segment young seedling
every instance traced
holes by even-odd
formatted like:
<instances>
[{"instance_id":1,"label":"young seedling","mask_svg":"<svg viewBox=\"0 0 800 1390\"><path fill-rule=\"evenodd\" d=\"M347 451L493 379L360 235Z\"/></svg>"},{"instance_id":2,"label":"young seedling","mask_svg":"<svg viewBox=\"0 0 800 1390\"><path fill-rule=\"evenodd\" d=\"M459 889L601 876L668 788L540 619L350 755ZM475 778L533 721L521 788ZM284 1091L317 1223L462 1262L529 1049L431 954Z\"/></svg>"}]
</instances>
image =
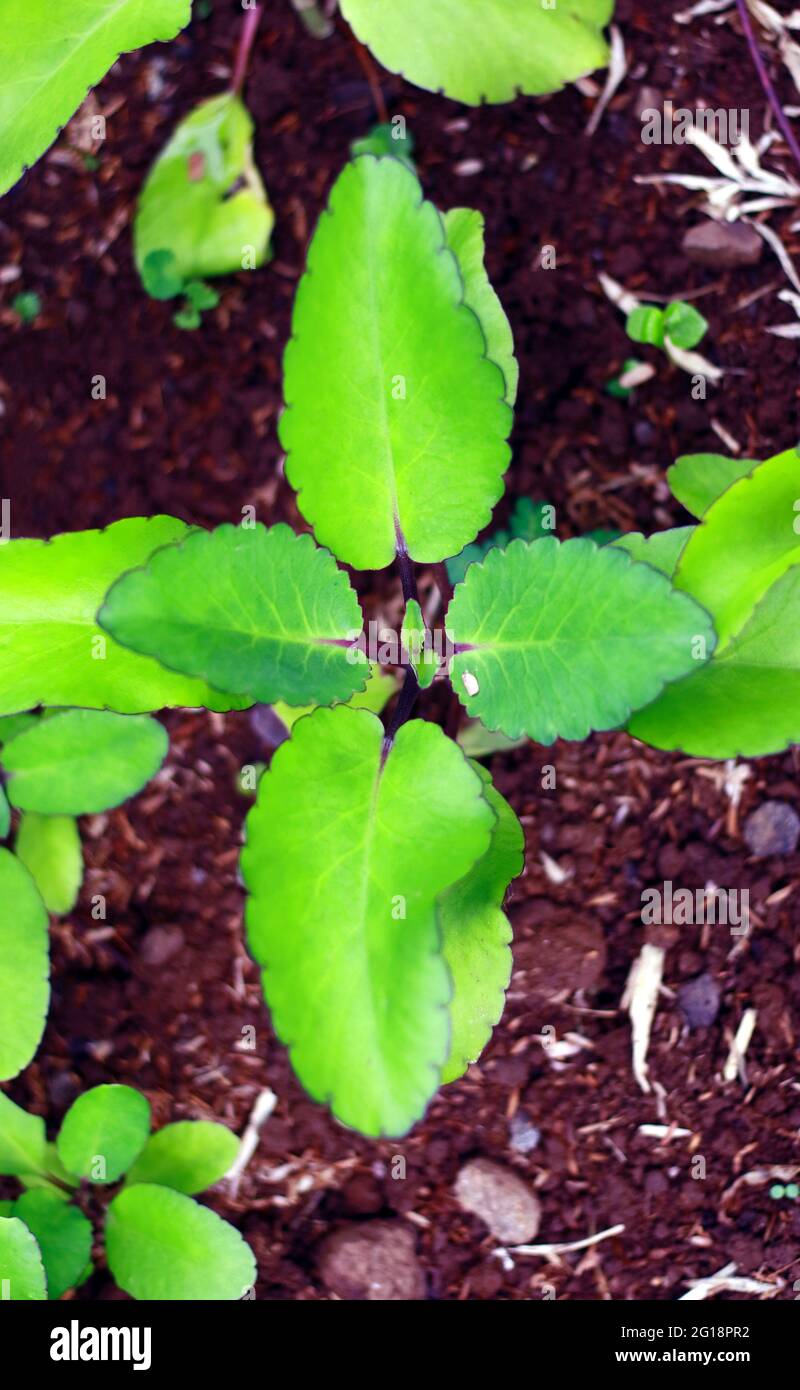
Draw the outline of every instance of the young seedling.
<instances>
[{"instance_id":1,"label":"young seedling","mask_svg":"<svg viewBox=\"0 0 800 1390\"><path fill-rule=\"evenodd\" d=\"M472 105L512 101L518 94L535 95L552 92L608 63L608 50L602 31L613 15L614 0L559 0L558 5L522 4L517 0L410 0L396 6L377 6L374 0L341 0L340 9L359 40L372 50L380 64L417 85Z\"/></svg>"},{"instance_id":2,"label":"young seedling","mask_svg":"<svg viewBox=\"0 0 800 1390\"><path fill-rule=\"evenodd\" d=\"M47 1143L44 1120L21 1109L0 1092L0 1174L14 1177L25 1190L15 1201L0 1202L0 1284L4 1297L16 1301L54 1299L85 1282L92 1272L91 1252L95 1225L103 1227L106 1262L119 1287L137 1299L153 1301L238 1300L252 1288L256 1272L253 1254L236 1229L192 1198L221 1180L233 1165L239 1148L237 1137L224 1125L204 1121L171 1123L150 1136L150 1107L144 1096L126 1085L100 1085L82 1094L67 1111L54 1144Z\"/></svg>"},{"instance_id":3,"label":"young seedling","mask_svg":"<svg viewBox=\"0 0 800 1390\"><path fill-rule=\"evenodd\" d=\"M253 121L240 96L260 9L245 11L231 88L219 96L203 101L180 123L149 173L140 196L134 224L134 255L144 289L155 299L185 298L173 319L178 328L197 329L203 311L216 306L219 296L203 282L205 278L258 267L267 261L274 218L262 181L252 159Z\"/></svg>"},{"instance_id":4,"label":"young seedling","mask_svg":"<svg viewBox=\"0 0 800 1390\"><path fill-rule=\"evenodd\" d=\"M396 563L405 601L404 636L425 629L415 573L459 555L487 525L502 493L517 378L509 325L484 270L481 218L465 209L441 216L401 160L362 155L336 181L311 244L285 357L285 410L280 425L288 479L315 537L252 521L193 531L167 518L128 520L106 531L59 537L32 554L22 539L0 548L0 630L7 656L0 678L0 710L17 711L35 702L98 705L130 712L176 702L222 709L261 702L305 709L259 780L242 859L249 947L260 965L275 1027L305 1088L348 1125L370 1135L404 1133L422 1113L441 1080L454 1080L478 1057L499 1017L511 967L504 893L522 868L522 828L479 766L431 720L412 717L420 692L419 661L407 651L399 657L404 683L384 722L371 710L346 704L365 691L372 661L399 661L369 647L355 590L341 565L379 570ZM447 607L444 668L461 705L486 731L544 743L624 726L646 741L718 758L775 751L800 738L799 623L800 544L794 530L799 455L794 450L760 465L713 500L698 525L598 546L593 540L516 539L469 566ZM90 661L87 642L98 633L106 639L104 662ZM75 659L47 660L57 639Z\"/></svg>"},{"instance_id":5,"label":"young seedling","mask_svg":"<svg viewBox=\"0 0 800 1390\"><path fill-rule=\"evenodd\" d=\"M14 1076L31 1061L43 1033L49 996L48 967L48 913L67 913L75 903L83 875L82 851L75 817L112 808L137 792L157 772L167 751L167 734L158 722L146 716L128 717L98 710L47 711L43 719L25 714L0 720L0 840L9 838L13 808L20 813L14 852L0 847L0 952L5 963L0 974L0 1081Z\"/></svg>"},{"instance_id":6,"label":"young seedling","mask_svg":"<svg viewBox=\"0 0 800 1390\"><path fill-rule=\"evenodd\" d=\"M627 316L626 329L629 338L636 343L652 345L666 350L667 342L680 350L691 350L698 346L708 330L708 321L692 306L681 301L671 302L665 309L643 305L635 309Z\"/></svg>"},{"instance_id":7,"label":"young seedling","mask_svg":"<svg viewBox=\"0 0 800 1390\"><path fill-rule=\"evenodd\" d=\"M40 296L34 291L22 291L15 296L11 303L11 308L23 324L32 324L41 313L42 305Z\"/></svg>"},{"instance_id":8,"label":"young seedling","mask_svg":"<svg viewBox=\"0 0 800 1390\"><path fill-rule=\"evenodd\" d=\"M406 130L404 121L395 120L374 126L367 136L359 138L351 143L350 151L353 157L363 154L372 154L377 157L386 156L394 156L404 161L415 172L415 164L413 159L414 141L412 135Z\"/></svg>"},{"instance_id":9,"label":"young seedling","mask_svg":"<svg viewBox=\"0 0 800 1390\"><path fill-rule=\"evenodd\" d=\"M446 568L450 582L453 586L462 580L469 565L483 560L492 548L505 548L512 540L519 539L530 542L552 533L554 528L555 509L548 503L534 503L531 499L521 498L514 504L508 526L495 531L486 540L470 543L458 555L447 560Z\"/></svg>"}]
</instances>

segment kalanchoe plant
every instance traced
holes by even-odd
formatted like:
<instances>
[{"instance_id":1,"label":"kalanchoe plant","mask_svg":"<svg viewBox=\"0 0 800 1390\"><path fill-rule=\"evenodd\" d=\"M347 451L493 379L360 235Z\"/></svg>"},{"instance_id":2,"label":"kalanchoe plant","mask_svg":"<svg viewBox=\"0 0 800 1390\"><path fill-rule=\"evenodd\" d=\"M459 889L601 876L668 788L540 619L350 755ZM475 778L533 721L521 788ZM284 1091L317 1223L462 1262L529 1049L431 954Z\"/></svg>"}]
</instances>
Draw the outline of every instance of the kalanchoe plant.
<instances>
[{"instance_id":1,"label":"kalanchoe plant","mask_svg":"<svg viewBox=\"0 0 800 1390\"><path fill-rule=\"evenodd\" d=\"M204 283L204 277L223 275L237 270L257 268L267 260L274 216L253 158L254 123L241 97L248 61L261 12L257 7L245 11L230 90L200 103L179 124L153 166L141 192L134 224L134 255L144 289L155 299L172 299L183 294L184 302L173 318L179 328L194 329L200 326L202 311L215 307L219 296Z\"/></svg>"},{"instance_id":2,"label":"kalanchoe plant","mask_svg":"<svg viewBox=\"0 0 800 1390\"><path fill-rule=\"evenodd\" d=\"M340 0L340 9L358 37L385 67L420 86L472 105L512 101L518 94L535 95L551 92L605 65L609 55L602 31L613 15L613 0L559 0L557 5L545 6L537 0L426 0Z\"/></svg>"},{"instance_id":3,"label":"kalanchoe plant","mask_svg":"<svg viewBox=\"0 0 800 1390\"><path fill-rule=\"evenodd\" d=\"M25 714L0 719L0 840L9 838L13 808L20 812L14 851L0 847L0 953L4 962L0 977L0 1080L15 1076L32 1058L43 1034L49 996L48 969L48 912L65 913L74 905L83 875L80 838L75 817L112 808L138 791L159 769L167 750L167 734L158 722L145 716L127 718L115 713L79 709L47 712L43 718Z\"/></svg>"},{"instance_id":4,"label":"kalanchoe plant","mask_svg":"<svg viewBox=\"0 0 800 1390\"><path fill-rule=\"evenodd\" d=\"M84 1282L92 1272L93 1219L102 1222L106 1262L119 1287L141 1301L238 1300L252 1288L256 1271L252 1252L235 1228L192 1198L224 1177L236 1159L240 1142L225 1125L204 1121L171 1123L150 1136L150 1107L144 1096L126 1085L100 1085L80 1095L67 1112L54 1145L47 1142L44 1121L17 1106L0 1091L0 1175L13 1176L25 1190L16 1200L0 1202L0 1283L4 1297L19 1301L54 1299Z\"/></svg>"},{"instance_id":5,"label":"kalanchoe plant","mask_svg":"<svg viewBox=\"0 0 800 1390\"><path fill-rule=\"evenodd\" d=\"M420 1116L440 1082L454 1080L480 1054L500 1014L511 967L504 894L522 866L521 826L480 767L434 723L411 715L430 673L421 662L418 639L427 624L417 589L416 565L432 566L446 596L442 565L476 540L502 493L517 378L509 325L484 269L481 218L466 210L440 215L403 161L363 155L343 170L318 225L298 292L285 364L285 410L280 426L288 479L315 537L246 520L203 532L166 518L136 519L48 544L12 540L0 553L0 631L5 647L0 708L12 713L36 702L99 705L131 713L180 702L222 710L255 702L305 708L260 779L242 857L248 935L277 1030L306 1089L347 1124L367 1134L402 1134ZM792 451L756 468L717 496L720 475L682 461L680 496L706 494L701 524L599 546L592 539L516 539L469 565L446 610L442 672L477 729L548 743L624 726L655 744L717 757L771 751L800 736L800 689L791 641L773 634L797 629L800 542L795 534L798 456ZM405 669L402 688L384 723L372 709L347 705L366 691L372 659L355 591L338 561L363 570L398 566L406 608L398 654L384 659ZM104 661L90 660L90 643L104 634Z\"/></svg>"}]
</instances>

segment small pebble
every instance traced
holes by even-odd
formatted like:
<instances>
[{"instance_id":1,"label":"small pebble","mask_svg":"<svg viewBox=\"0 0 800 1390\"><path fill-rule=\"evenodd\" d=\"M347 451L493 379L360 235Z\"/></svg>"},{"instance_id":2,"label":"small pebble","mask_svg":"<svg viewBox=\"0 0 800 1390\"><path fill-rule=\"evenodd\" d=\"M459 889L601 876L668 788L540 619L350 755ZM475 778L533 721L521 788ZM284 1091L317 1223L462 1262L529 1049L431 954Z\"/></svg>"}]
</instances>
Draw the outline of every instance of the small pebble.
<instances>
[{"instance_id":1,"label":"small pebble","mask_svg":"<svg viewBox=\"0 0 800 1390\"><path fill-rule=\"evenodd\" d=\"M795 852L800 836L800 818L788 803L776 800L763 802L748 818L744 827L744 838L752 853L759 857L778 855L789 855Z\"/></svg>"},{"instance_id":2,"label":"small pebble","mask_svg":"<svg viewBox=\"0 0 800 1390\"><path fill-rule=\"evenodd\" d=\"M719 984L707 971L686 982L679 988L677 998L678 1006L683 1017L690 1028L707 1028L715 1021L720 1007L721 991Z\"/></svg>"},{"instance_id":3,"label":"small pebble","mask_svg":"<svg viewBox=\"0 0 800 1390\"><path fill-rule=\"evenodd\" d=\"M398 1221L369 1220L350 1224L334 1232L323 1240L318 1257L320 1275L327 1288L343 1299L358 1301L414 1301L425 1299L425 1279L416 1255L414 1234L410 1228Z\"/></svg>"},{"instance_id":4,"label":"small pebble","mask_svg":"<svg viewBox=\"0 0 800 1390\"><path fill-rule=\"evenodd\" d=\"M148 967L158 967L164 964L173 957L183 948L185 939L183 931L177 926L157 926L150 929L143 938L140 949L141 958Z\"/></svg>"},{"instance_id":5,"label":"small pebble","mask_svg":"<svg viewBox=\"0 0 800 1390\"><path fill-rule=\"evenodd\" d=\"M538 1231L541 1217L541 1207L537 1198L524 1181L513 1171L485 1158L475 1158L462 1167L456 1180L454 1193L461 1208L480 1218L496 1239L506 1246L527 1243L533 1240Z\"/></svg>"},{"instance_id":6,"label":"small pebble","mask_svg":"<svg viewBox=\"0 0 800 1390\"><path fill-rule=\"evenodd\" d=\"M756 264L760 261L765 243L760 235L753 227L741 222L721 222L709 219L694 226L687 231L682 242L682 250L688 259L698 264L717 270L729 269Z\"/></svg>"},{"instance_id":7,"label":"small pebble","mask_svg":"<svg viewBox=\"0 0 800 1390\"><path fill-rule=\"evenodd\" d=\"M532 1122L524 1111L517 1111L509 1123L509 1140L511 1148L522 1154L526 1154L535 1150L541 1139L541 1132Z\"/></svg>"}]
</instances>

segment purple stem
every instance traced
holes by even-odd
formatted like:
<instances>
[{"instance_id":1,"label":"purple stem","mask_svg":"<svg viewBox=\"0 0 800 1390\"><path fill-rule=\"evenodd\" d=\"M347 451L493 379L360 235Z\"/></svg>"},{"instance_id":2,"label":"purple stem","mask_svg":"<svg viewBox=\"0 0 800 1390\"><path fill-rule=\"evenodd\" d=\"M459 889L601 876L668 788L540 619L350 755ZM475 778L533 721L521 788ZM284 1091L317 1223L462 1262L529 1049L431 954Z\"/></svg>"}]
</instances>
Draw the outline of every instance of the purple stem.
<instances>
[{"instance_id":1,"label":"purple stem","mask_svg":"<svg viewBox=\"0 0 800 1390\"><path fill-rule=\"evenodd\" d=\"M262 13L261 5L257 6L245 12L237 49L231 85L231 90L236 96L241 93L246 77L250 54Z\"/></svg>"},{"instance_id":2,"label":"purple stem","mask_svg":"<svg viewBox=\"0 0 800 1390\"><path fill-rule=\"evenodd\" d=\"M419 686L417 676L413 667L407 666L405 672L404 683L397 701L391 722L384 737L382 751L381 766L385 763L399 729L410 717L416 703L419 693Z\"/></svg>"},{"instance_id":3,"label":"purple stem","mask_svg":"<svg viewBox=\"0 0 800 1390\"><path fill-rule=\"evenodd\" d=\"M756 36L747 5L746 0L737 0L738 9L745 36L761 83L773 112L796 162L800 168L800 146L786 114L777 95L758 45Z\"/></svg>"}]
</instances>

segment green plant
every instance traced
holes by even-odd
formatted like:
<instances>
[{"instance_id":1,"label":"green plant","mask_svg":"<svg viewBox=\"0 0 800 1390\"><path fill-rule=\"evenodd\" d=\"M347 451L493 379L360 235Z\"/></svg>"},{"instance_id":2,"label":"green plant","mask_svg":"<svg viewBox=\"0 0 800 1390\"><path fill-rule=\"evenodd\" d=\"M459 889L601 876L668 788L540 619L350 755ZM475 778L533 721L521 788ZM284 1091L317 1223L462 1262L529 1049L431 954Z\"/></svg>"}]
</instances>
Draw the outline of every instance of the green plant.
<instances>
[{"instance_id":1,"label":"green plant","mask_svg":"<svg viewBox=\"0 0 800 1390\"><path fill-rule=\"evenodd\" d=\"M253 122L238 94L231 91L201 103L178 126L150 172L141 191L133 229L135 258L144 289L156 299L172 299L183 293L194 310L211 307L210 302L197 302L214 294L200 283L203 278L261 266L268 258L269 240L274 220L264 187L252 159Z\"/></svg>"},{"instance_id":2,"label":"green plant","mask_svg":"<svg viewBox=\"0 0 800 1390\"><path fill-rule=\"evenodd\" d=\"M83 875L82 852L75 816L95 813L116 806L140 789L160 767L167 749L167 734L158 722L145 716L129 718L110 712L83 710L50 711L42 718L24 714L0 720L0 840L9 838L13 808L20 812L14 852L0 847L0 946L4 963L0 976L0 1079L12 1078L31 1060L42 1036L49 997L48 966L48 912L67 913L75 903Z\"/></svg>"},{"instance_id":3,"label":"green plant","mask_svg":"<svg viewBox=\"0 0 800 1390\"><path fill-rule=\"evenodd\" d=\"M559 0L558 5L524 4L514 0L412 0L341 0L341 11L360 40L370 48L385 67L417 85L473 105L511 101L519 94L536 95L553 91L607 63L608 51L602 31L613 15L613 0Z\"/></svg>"},{"instance_id":4,"label":"green plant","mask_svg":"<svg viewBox=\"0 0 800 1390\"><path fill-rule=\"evenodd\" d=\"M674 301L664 309L643 305L633 310L628 316L626 324L627 335L632 341L664 348L667 340L677 348L687 350L697 347L708 330L708 321L690 305L681 301Z\"/></svg>"},{"instance_id":5,"label":"green plant","mask_svg":"<svg viewBox=\"0 0 800 1390\"><path fill-rule=\"evenodd\" d=\"M42 304L40 296L34 291L24 291L17 294L11 302L11 307L14 313L18 316L22 323L27 324L34 322L41 312Z\"/></svg>"},{"instance_id":6,"label":"green plant","mask_svg":"<svg viewBox=\"0 0 800 1390\"><path fill-rule=\"evenodd\" d=\"M21 539L0 549L1 710L11 713L36 702L101 705L131 713L175 702L224 709L260 702L304 709L259 781L242 858L249 946L260 966L274 1024L306 1089L347 1124L368 1134L403 1134L420 1115L441 1081L454 1079L480 1054L499 1015L511 968L504 894L522 867L522 829L483 771L436 723L411 716L431 673L418 648L438 644L441 668L476 732L550 743L623 726L652 744L719 758L773 751L800 737L800 659L794 651L800 575L796 450L771 459L708 500L699 524L600 546L590 539L514 539L469 565L447 608L444 627L432 632L417 589L416 565L439 567L472 543L502 494L517 377L510 328L484 270L481 218L467 211L441 216L403 161L363 155L344 168L312 240L285 357L285 410L279 426L288 479L315 537L245 519L204 532L165 518L121 521L107 531L58 537L45 547ZM350 578L336 561L365 570L397 565L406 606L401 635L373 649ZM403 686L384 723L372 709L347 706L366 689L373 661L402 668ZM702 460L677 465L684 498L720 485ZM89 640L102 633L107 644L102 664L88 660Z\"/></svg>"},{"instance_id":7,"label":"green plant","mask_svg":"<svg viewBox=\"0 0 800 1390\"><path fill-rule=\"evenodd\" d=\"M0 194L4 194L44 152L77 109L91 87L98 83L121 54L157 41L171 40L190 21L190 0L98 0L92 4L50 4L48 0L26 0L24 5L5 5L0 34L0 69L6 76L0 84Z\"/></svg>"},{"instance_id":8,"label":"green plant","mask_svg":"<svg viewBox=\"0 0 800 1390\"><path fill-rule=\"evenodd\" d=\"M414 171L415 167L413 158L414 140L410 133L405 130L405 122L396 117L393 122L382 123L374 126L367 136L357 139L351 143L350 152L353 157L363 154L372 154L378 157L392 155L401 159Z\"/></svg>"},{"instance_id":9,"label":"green plant","mask_svg":"<svg viewBox=\"0 0 800 1390\"><path fill-rule=\"evenodd\" d=\"M0 1281L5 1299L30 1300L57 1299L86 1280L92 1272L93 1221L103 1224L106 1263L120 1288L140 1300L237 1300L251 1288L256 1272L253 1254L236 1229L192 1198L217 1182L232 1168L239 1146L236 1136L224 1125L204 1121L171 1123L150 1136L150 1107L144 1096L126 1085L100 1085L80 1095L66 1113L54 1145L47 1142L44 1120L25 1111L0 1092L0 1174L15 1177L25 1190L16 1200L0 1202Z\"/></svg>"}]
</instances>

